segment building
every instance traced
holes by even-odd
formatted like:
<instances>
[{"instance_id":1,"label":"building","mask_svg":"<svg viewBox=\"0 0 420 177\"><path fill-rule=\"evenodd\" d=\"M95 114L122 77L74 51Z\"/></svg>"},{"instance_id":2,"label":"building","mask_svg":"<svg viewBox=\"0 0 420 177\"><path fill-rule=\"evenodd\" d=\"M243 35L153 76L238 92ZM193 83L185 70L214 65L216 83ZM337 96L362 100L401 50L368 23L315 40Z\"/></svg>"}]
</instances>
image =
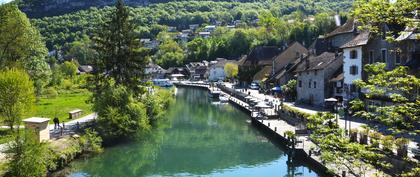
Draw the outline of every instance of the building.
<instances>
[{"instance_id":1,"label":"building","mask_svg":"<svg viewBox=\"0 0 420 177\"><path fill-rule=\"evenodd\" d=\"M272 65L273 61L273 58L278 55L281 51L282 50L275 46L258 46L253 49L249 54L249 55L244 56L238 61L239 69L239 79L241 83L245 85L253 80L254 75L264 67L267 66Z\"/></svg>"},{"instance_id":2,"label":"building","mask_svg":"<svg viewBox=\"0 0 420 177\"><path fill-rule=\"evenodd\" d=\"M237 61L233 60L229 60L222 58L218 58L217 61L209 66L209 73L208 80L211 81L217 81L222 80L223 82L226 78L226 74L224 69L226 64L229 63L237 63Z\"/></svg>"},{"instance_id":3,"label":"building","mask_svg":"<svg viewBox=\"0 0 420 177\"><path fill-rule=\"evenodd\" d=\"M159 65L152 63L150 63L146 66L145 71L146 77L149 79L163 79L165 76L166 70L165 70L161 67Z\"/></svg>"},{"instance_id":4,"label":"building","mask_svg":"<svg viewBox=\"0 0 420 177\"><path fill-rule=\"evenodd\" d=\"M279 55L274 58L274 68L272 68L272 72L275 73L270 75L271 76L269 80L266 82L268 82L274 86L279 86L287 84L288 81L295 78L295 75L294 70L301 60L301 58L308 56L309 51L302 45L297 42L295 42L291 45Z\"/></svg>"},{"instance_id":5,"label":"building","mask_svg":"<svg viewBox=\"0 0 420 177\"><path fill-rule=\"evenodd\" d=\"M199 32L199 36L203 38L209 38L211 34L211 32Z\"/></svg>"},{"instance_id":6,"label":"building","mask_svg":"<svg viewBox=\"0 0 420 177\"><path fill-rule=\"evenodd\" d=\"M317 106L324 106L324 100L332 96L331 86L329 81L333 78L335 73L342 68L343 60L342 54L326 52L318 56L311 56L303 58L301 63L297 67L295 71L297 75L297 102Z\"/></svg>"},{"instance_id":7,"label":"building","mask_svg":"<svg viewBox=\"0 0 420 177\"><path fill-rule=\"evenodd\" d=\"M189 76L189 74L186 68L184 67L171 67L167 69L165 73L165 78L169 78L171 79L176 77L173 76L177 76L176 78L185 79L183 78L188 78Z\"/></svg>"},{"instance_id":8,"label":"building","mask_svg":"<svg viewBox=\"0 0 420 177\"><path fill-rule=\"evenodd\" d=\"M356 80L365 78L363 70L364 65L368 63L366 58L363 53L367 53L365 47L368 43L370 34L368 31L363 31L357 36L352 40L342 46L343 52L343 86L347 100L353 99L359 97L359 91L352 82Z\"/></svg>"},{"instance_id":9,"label":"building","mask_svg":"<svg viewBox=\"0 0 420 177\"><path fill-rule=\"evenodd\" d=\"M313 54L319 55L325 52L341 52L341 51L340 47L350 41L356 36L358 31L357 26L357 25L354 19L349 19L346 23L336 28L336 29L329 33L324 36L319 37L310 45L309 50L311 50Z\"/></svg>"},{"instance_id":10,"label":"building","mask_svg":"<svg viewBox=\"0 0 420 177\"><path fill-rule=\"evenodd\" d=\"M207 69L208 71L208 66L206 62L192 62L188 64L187 63L186 68L187 69L189 76L190 80L203 80L207 79L208 74Z\"/></svg>"},{"instance_id":11,"label":"building","mask_svg":"<svg viewBox=\"0 0 420 177\"><path fill-rule=\"evenodd\" d=\"M216 30L216 26L214 25L207 25L209 26L205 26L204 29L205 32L210 32L211 33L215 31Z\"/></svg>"},{"instance_id":12,"label":"building","mask_svg":"<svg viewBox=\"0 0 420 177\"><path fill-rule=\"evenodd\" d=\"M91 73L93 71L93 67L90 65L80 65L78 68L78 73L80 74L87 73Z\"/></svg>"}]
</instances>

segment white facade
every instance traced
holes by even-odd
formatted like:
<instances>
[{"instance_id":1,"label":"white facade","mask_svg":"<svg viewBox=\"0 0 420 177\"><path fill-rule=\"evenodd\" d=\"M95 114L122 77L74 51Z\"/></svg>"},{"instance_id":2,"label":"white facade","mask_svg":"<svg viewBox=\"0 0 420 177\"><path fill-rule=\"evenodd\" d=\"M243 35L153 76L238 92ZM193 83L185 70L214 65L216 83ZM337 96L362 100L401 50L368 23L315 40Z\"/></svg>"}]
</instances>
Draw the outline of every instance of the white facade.
<instances>
[{"instance_id":1,"label":"white facade","mask_svg":"<svg viewBox=\"0 0 420 177\"><path fill-rule=\"evenodd\" d=\"M347 48L343 49L344 55L343 74L344 72L344 84L349 84L347 85L353 84L353 81L358 79L362 79L362 71L363 67L362 62L362 47L360 46L352 48ZM355 73L351 73L351 70L350 72L352 66L356 66L357 68L357 72ZM352 58L351 55L352 50L354 52L355 50L356 54L356 57Z\"/></svg>"},{"instance_id":2,"label":"white facade","mask_svg":"<svg viewBox=\"0 0 420 177\"><path fill-rule=\"evenodd\" d=\"M354 87L353 83L355 80L362 79L363 64L362 63L362 46L358 46L350 48L345 48L343 49L344 61L343 66L344 82L343 80L344 85L344 89L347 95L347 99L349 99L354 98L358 96L358 92L356 88Z\"/></svg>"},{"instance_id":3,"label":"white facade","mask_svg":"<svg viewBox=\"0 0 420 177\"><path fill-rule=\"evenodd\" d=\"M224 67L215 65L211 67L210 66L209 77L209 81L214 81L225 80L226 76L224 71Z\"/></svg>"}]
</instances>

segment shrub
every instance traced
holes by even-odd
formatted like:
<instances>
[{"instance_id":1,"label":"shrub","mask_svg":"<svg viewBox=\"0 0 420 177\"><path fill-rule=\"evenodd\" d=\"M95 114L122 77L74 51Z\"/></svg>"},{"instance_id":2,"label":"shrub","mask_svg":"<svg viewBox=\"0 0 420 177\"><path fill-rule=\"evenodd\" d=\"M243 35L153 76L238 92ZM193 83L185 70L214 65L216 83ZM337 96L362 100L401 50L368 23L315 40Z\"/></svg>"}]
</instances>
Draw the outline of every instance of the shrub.
<instances>
[{"instance_id":1,"label":"shrub","mask_svg":"<svg viewBox=\"0 0 420 177\"><path fill-rule=\"evenodd\" d=\"M58 95L58 93L56 89L52 87L47 88L44 92L44 96L46 96L48 98L56 98Z\"/></svg>"},{"instance_id":2,"label":"shrub","mask_svg":"<svg viewBox=\"0 0 420 177\"><path fill-rule=\"evenodd\" d=\"M91 129L86 129L84 135L80 137L79 141L82 147L82 151L84 152L91 153L100 153L103 151L102 146L102 139L98 134L97 132Z\"/></svg>"},{"instance_id":3,"label":"shrub","mask_svg":"<svg viewBox=\"0 0 420 177\"><path fill-rule=\"evenodd\" d=\"M381 143L383 147L383 150L387 151L392 152L392 150L394 146L394 137L390 135L386 136L383 136L381 140Z\"/></svg>"},{"instance_id":4,"label":"shrub","mask_svg":"<svg viewBox=\"0 0 420 177\"><path fill-rule=\"evenodd\" d=\"M72 81L71 81L67 79L63 80L62 84L62 88L64 88L66 90L71 90L73 88L73 84Z\"/></svg>"}]
</instances>

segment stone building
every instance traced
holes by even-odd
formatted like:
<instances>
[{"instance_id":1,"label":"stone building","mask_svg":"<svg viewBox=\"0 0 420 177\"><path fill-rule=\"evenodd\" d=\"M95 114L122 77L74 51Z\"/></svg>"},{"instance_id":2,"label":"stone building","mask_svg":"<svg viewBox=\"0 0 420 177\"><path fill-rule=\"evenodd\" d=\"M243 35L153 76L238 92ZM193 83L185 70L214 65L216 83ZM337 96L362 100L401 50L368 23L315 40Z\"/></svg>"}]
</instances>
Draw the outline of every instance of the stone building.
<instances>
[{"instance_id":1,"label":"stone building","mask_svg":"<svg viewBox=\"0 0 420 177\"><path fill-rule=\"evenodd\" d=\"M311 56L303 58L302 62L298 65L295 71L297 75L297 102L317 106L323 106L324 102L324 99L328 98L332 96L332 88L330 80L334 77L334 75L338 70L342 68L343 61L343 57L341 53L335 53L325 52L318 56Z\"/></svg>"}]
</instances>

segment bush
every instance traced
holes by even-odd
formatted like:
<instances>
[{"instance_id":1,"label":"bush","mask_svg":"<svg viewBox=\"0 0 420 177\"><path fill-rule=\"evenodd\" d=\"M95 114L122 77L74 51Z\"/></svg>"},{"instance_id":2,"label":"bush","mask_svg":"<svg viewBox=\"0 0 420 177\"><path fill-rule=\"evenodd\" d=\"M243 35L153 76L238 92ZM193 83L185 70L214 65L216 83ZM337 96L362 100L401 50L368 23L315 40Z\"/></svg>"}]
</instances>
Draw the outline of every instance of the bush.
<instances>
[{"instance_id":1,"label":"bush","mask_svg":"<svg viewBox=\"0 0 420 177\"><path fill-rule=\"evenodd\" d=\"M58 95L58 93L56 89L52 87L50 87L45 90L43 95L47 97L48 98L56 98Z\"/></svg>"},{"instance_id":2,"label":"bush","mask_svg":"<svg viewBox=\"0 0 420 177\"><path fill-rule=\"evenodd\" d=\"M127 138L132 138L150 130L150 126L149 121L147 117L147 111L145 105L135 98L131 92L127 90L127 88L123 86L108 86L108 88L104 89L104 92L99 95L95 96L94 104L93 109L98 113L97 124L97 129L101 136L104 138L105 142Z\"/></svg>"},{"instance_id":3,"label":"bush","mask_svg":"<svg viewBox=\"0 0 420 177\"><path fill-rule=\"evenodd\" d=\"M381 140L381 143L383 147L383 150L386 151L392 152L392 150L394 147L394 137L390 135L386 135L388 136L383 136Z\"/></svg>"},{"instance_id":4,"label":"bush","mask_svg":"<svg viewBox=\"0 0 420 177\"><path fill-rule=\"evenodd\" d=\"M79 141L82 147L82 151L84 152L91 153L100 153L103 151L102 146L102 139L98 134L97 132L91 129L86 129L84 135L80 137Z\"/></svg>"},{"instance_id":5,"label":"bush","mask_svg":"<svg viewBox=\"0 0 420 177\"><path fill-rule=\"evenodd\" d=\"M62 88L64 88L66 90L71 90L73 88L73 84L72 81L71 81L67 79L65 79L62 83Z\"/></svg>"},{"instance_id":6,"label":"bush","mask_svg":"<svg viewBox=\"0 0 420 177\"><path fill-rule=\"evenodd\" d=\"M24 137L16 138L15 142L11 144L10 150L11 154L8 172L6 176L19 177L42 177L46 176L47 171L48 167L52 164L51 152L50 152L46 143L39 143L34 133L30 131L26 131Z\"/></svg>"}]
</instances>

